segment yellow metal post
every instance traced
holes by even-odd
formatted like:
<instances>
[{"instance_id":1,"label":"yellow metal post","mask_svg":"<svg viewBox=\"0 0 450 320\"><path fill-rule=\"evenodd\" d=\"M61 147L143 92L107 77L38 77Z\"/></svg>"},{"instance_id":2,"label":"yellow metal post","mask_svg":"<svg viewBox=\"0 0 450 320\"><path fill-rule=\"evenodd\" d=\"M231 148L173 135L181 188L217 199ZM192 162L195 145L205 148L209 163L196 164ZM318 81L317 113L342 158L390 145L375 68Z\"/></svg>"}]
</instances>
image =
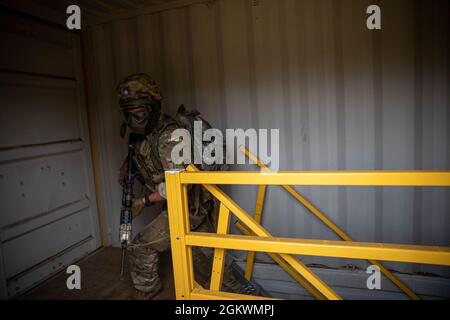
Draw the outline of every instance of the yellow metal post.
<instances>
[{"instance_id":1,"label":"yellow metal post","mask_svg":"<svg viewBox=\"0 0 450 320\"><path fill-rule=\"evenodd\" d=\"M194 286L193 264L191 247L187 247L185 237L189 230L188 216L187 195L187 191L186 186L182 185L180 181L180 175L181 171L177 170L174 170L165 172L166 182L169 225L173 264L173 268L176 296L177 300L191 299L191 292Z\"/></svg>"},{"instance_id":2,"label":"yellow metal post","mask_svg":"<svg viewBox=\"0 0 450 320\"><path fill-rule=\"evenodd\" d=\"M344 231L340 228L330 219L318 209L309 201L297 191L292 187L288 185L282 185L282 187L298 201L301 203L312 213L340 237L345 241L353 241L351 237ZM405 284L394 275L380 263L374 260L371 260L368 262L379 267L381 272L396 285L407 295L414 300L419 300L420 298ZM252 154L249 150L242 146L240 146L240 150L250 159L256 163L262 170L271 171L265 164L260 161L256 155Z\"/></svg>"},{"instance_id":3,"label":"yellow metal post","mask_svg":"<svg viewBox=\"0 0 450 320\"><path fill-rule=\"evenodd\" d=\"M215 291L220 291L221 289L225 259L225 255L226 253L225 249L215 248L213 264L211 278L210 290ZM217 234L227 234L229 229L230 215L230 211L222 204L220 205L219 216L218 221Z\"/></svg>"},{"instance_id":4,"label":"yellow metal post","mask_svg":"<svg viewBox=\"0 0 450 320\"><path fill-rule=\"evenodd\" d=\"M263 207L264 205L265 195L267 186L265 185L260 185L258 189L257 199L255 207L255 213L254 218L256 222L261 223ZM255 252L251 251L250 250L247 254L247 259L245 273L245 277L249 282L252 276L255 256Z\"/></svg>"}]
</instances>

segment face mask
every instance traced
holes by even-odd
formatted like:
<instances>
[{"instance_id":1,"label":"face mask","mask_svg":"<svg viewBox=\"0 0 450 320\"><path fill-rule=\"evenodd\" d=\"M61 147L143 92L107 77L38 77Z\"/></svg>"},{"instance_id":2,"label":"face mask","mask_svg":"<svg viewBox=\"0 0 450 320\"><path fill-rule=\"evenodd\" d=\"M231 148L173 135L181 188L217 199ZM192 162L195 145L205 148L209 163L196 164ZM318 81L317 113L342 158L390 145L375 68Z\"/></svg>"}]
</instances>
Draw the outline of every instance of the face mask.
<instances>
[{"instance_id":1,"label":"face mask","mask_svg":"<svg viewBox=\"0 0 450 320\"><path fill-rule=\"evenodd\" d=\"M127 122L127 124L131 131L132 131L135 133L143 135L146 134L146 130L148 122L148 119L144 121L138 122L135 117L130 116Z\"/></svg>"},{"instance_id":2,"label":"face mask","mask_svg":"<svg viewBox=\"0 0 450 320\"><path fill-rule=\"evenodd\" d=\"M146 135L151 132L151 131L155 125L159 118L159 114L158 110L151 108L153 109L140 118L128 112L125 113L125 120L127 125L132 132L142 135Z\"/></svg>"},{"instance_id":3,"label":"face mask","mask_svg":"<svg viewBox=\"0 0 450 320\"><path fill-rule=\"evenodd\" d=\"M145 134L145 130L147 126L149 116L149 112L147 111L144 115L140 117L130 112L124 111L124 116L125 122L130 129L135 133L141 134Z\"/></svg>"}]
</instances>

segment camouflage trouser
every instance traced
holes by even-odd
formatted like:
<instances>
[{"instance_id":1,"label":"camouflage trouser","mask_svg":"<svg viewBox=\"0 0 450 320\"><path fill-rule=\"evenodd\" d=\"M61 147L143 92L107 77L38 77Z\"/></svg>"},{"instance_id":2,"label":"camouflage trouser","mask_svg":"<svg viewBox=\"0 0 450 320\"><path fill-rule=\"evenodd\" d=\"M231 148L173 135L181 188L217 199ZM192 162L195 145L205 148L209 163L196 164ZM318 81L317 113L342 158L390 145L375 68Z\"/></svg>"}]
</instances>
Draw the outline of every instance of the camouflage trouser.
<instances>
[{"instance_id":1,"label":"camouflage trouser","mask_svg":"<svg viewBox=\"0 0 450 320\"><path fill-rule=\"evenodd\" d=\"M130 271L134 287L139 291L146 293L150 297L158 292L161 287L161 282L158 271L159 253L164 251L170 248L170 243L168 222L167 211L164 211L159 215L135 237L130 247ZM194 276L196 281L204 287L208 289L211 273L213 256L214 250L207 248L193 247ZM240 293L244 292L243 286L236 280L227 264L226 264L223 277L222 290L230 292ZM211 231L204 222L195 230L206 232Z\"/></svg>"}]
</instances>

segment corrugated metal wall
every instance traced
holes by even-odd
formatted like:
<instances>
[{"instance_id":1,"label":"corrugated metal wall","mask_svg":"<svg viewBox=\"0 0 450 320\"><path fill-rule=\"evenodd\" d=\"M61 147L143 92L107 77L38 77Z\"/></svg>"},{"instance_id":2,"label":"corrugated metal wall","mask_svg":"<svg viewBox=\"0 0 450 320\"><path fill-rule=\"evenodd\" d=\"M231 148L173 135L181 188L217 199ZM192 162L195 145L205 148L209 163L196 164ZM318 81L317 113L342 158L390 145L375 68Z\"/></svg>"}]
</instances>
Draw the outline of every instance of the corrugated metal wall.
<instances>
[{"instance_id":1,"label":"corrugated metal wall","mask_svg":"<svg viewBox=\"0 0 450 320\"><path fill-rule=\"evenodd\" d=\"M296 0L221 0L92 27L90 36L93 70L95 82L93 105L97 107L104 165L104 175L111 231L115 242L120 201L120 188L116 182L117 170L125 154L125 145L118 134L121 121L114 92L115 85L125 76L134 72L148 72L161 84L166 96L164 108L171 115L181 103L199 109L208 120L219 128L280 128L280 168L288 170L369 169L385 170L450 169L449 27L449 5L447 1L376 1L382 8L382 31L369 31L366 27L366 8L375 1L339 0L302 1ZM450 190L442 188L297 188L355 239L362 241L450 245ZM275 235L328 239L337 238L278 187L270 187L264 214L264 225ZM246 210L253 211L256 192L255 187L235 187L228 191ZM450 274L444 268L387 264L397 270L410 272L425 271ZM315 262L333 266L344 266L348 261L334 259L324 260L309 258L305 262Z\"/></svg>"}]
</instances>

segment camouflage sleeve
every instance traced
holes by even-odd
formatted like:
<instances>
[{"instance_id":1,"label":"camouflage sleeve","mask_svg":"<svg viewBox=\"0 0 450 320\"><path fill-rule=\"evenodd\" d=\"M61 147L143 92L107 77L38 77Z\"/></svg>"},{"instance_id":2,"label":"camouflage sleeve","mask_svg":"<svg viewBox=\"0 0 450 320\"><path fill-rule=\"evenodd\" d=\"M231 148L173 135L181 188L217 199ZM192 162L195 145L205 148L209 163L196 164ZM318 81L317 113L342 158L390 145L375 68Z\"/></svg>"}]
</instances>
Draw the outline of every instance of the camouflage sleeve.
<instances>
[{"instance_id":1,"label":"camouflage sleeve","mask_svg":"<svg viewBox=\"0 0 450 320\"><path fill-rule=\"evenodd\" d=\"M175 169L183 169L187 166L184 164L175 164L172 159L171 155L173 147L179 143L182 139L172 139L172 134L176 129L180 129L176 126L171 126L164 130L160 136L158 149L160 157L164 170Z\"/></svg>"}]
</instances>

